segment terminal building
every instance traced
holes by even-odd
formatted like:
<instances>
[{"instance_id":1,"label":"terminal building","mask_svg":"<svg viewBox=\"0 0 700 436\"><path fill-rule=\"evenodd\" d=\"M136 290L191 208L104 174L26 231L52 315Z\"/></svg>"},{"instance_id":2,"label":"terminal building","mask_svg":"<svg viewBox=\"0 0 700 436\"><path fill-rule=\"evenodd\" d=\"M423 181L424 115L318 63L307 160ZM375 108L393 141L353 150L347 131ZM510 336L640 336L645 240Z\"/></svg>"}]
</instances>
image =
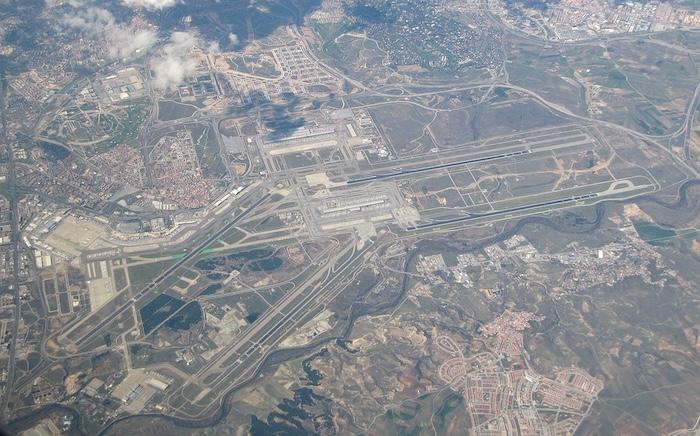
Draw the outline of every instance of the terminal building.
<instances>
[{"instance_id":1,"label":"terminal building","mask_svg":"<svg viewBox=\"0 0 700 436\"><path fill-rule=\"evenodd\" d=\"M334 147L338 144L337 137L334 126L321 126L319 127L299 127L289 134L279 138L269 135L264 140L263 148L266 153L271 156L308 151L318 149Z\"/></svg>"}]
</instances>

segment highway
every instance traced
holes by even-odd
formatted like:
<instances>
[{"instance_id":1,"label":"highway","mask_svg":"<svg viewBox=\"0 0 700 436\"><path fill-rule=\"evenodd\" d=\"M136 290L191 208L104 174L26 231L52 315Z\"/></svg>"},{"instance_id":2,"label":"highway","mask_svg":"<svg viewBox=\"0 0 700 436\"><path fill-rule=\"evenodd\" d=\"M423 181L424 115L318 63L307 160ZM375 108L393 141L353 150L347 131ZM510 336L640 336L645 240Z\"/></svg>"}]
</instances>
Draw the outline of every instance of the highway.
<instances>
[{"instance_id":1,"label":"highway","mask_svg":"<svg viewBox=\"0 0 700 436\"><path fill-rule=\"evenodd\" d=\"M267 311L240 337L225 351L218 354L216 358L197 373L197 378L209 393L197 401L185 395L186 386L175 392L168 401L171 406L176 403L176 409L181 413L194 417L204 413L231 388L246 381L277 343L285 336L323 301L327 301L324 295L336 295L339 290L339 284L352 275L347 271L353 267L362 267L360 260L371 246L367 246L357 252L355 248L355 240L351 240L302 284L297 287ZM183 400L190 405L185 406Z\"/></svg>"},{"instance_id":2,"label":"highway","mask_svg":"<svg viewBox=\"0 0 700 436\"><path fill-rule=\"evenodd\" d=\"M75 342L78 345L85 342L101 329L122 313L130 308L138 301L160 285L176 271L182 266L191 260L224 234L270 197L270 193L267 193L261 198L211 235L198 245L188 250L187 254L180 259L150 282L128 302L122 305L114 311L112 315L101 321L85 335Z\"/></svg>"},{"instance_id":3,"label":"highway","mask_svg":"<svg viewBox=\"0 0 700 436\"><path fill-rule=\"evenodd\" d=\"M13 274L10 279L14 295L13 320L11 328L7 372L7 381L0 408L4 422L8 412L7 408L10 397L14 391L14 386L16 375L16 352L18 329L21 316L20 291L20 277L21 235L19 225L18 196L16 189L16 169L13 150L7 140L7 131L6 108L7 104L6 95L7 84L4 69L0 68L2 76L0 80L0 143L6 147L8 159L7 166L7 189L9 193L11 219L10 240L11 238Z\"/></svg>"},{"instance_id":4,"label":"highway","mask_svg":"<svg viewBox=\"0 0 700 436\"><path fill-rule=\"evenodd\" d=\"M356 234L349 232L352 236L338 246L325 262L314 264L299 282L292 280L294 286L237 337L194 374L184 375L182 385L174 387L167 400L171 408L168 412L178 416L199 417L210 412L227 392L248 381L279 343L318 309L338 295L364 265L366 255L378 249L372 242L358 249ZM683 126L674 132L661 136L646 135L621 125L580 115L562 105L551 102L535 91L509 83L505 67L502 76L487 82L472 83L465 86L450 86L443 89L397 95L372 89L322 62L301 38L309 56L325 68L363 90L363 96L385 97L389 103L401 100L431 109L421 102L409 102L409 98L439 95L474 89L492 90L498 87L515 91L536 101L551 111L579 124L606 127L650 143L665 151L677 165L697 177L698 172L690 163L689 138L700 93L700 83L688 104ZM552 151L555 147L529 145L525 136L521 142L498 148L483 143L485 150L465 152L465 148L443 151L434 157L424 156L401 159L382 164L349 178L346 183L350 186L414 176L464 165L487 164L500 160L521 157L541 151ZM179 270L187 265L231 229L264 211L266 202L272 194L268 192L229 221L222 221L228 214L216 218L210 229L198 229L197 242L170 266L147 283L126 302L113 305L117 308L108 316L98 320L93 315L77 321L76 325L91 326L74 343L79 346L86 344L116 319L150 296ZM426 218L400 235L389 233L394 240L415 238L418 230L447 231L450 224L467 226L513 218L522 212L536 213L560 207L570 207L589 200L599 200L605 195L595 192L583 193L570 191L561 198L542 200L528 199L530 203L484 212L468 212L461 216L442 214L443 218ZM13 257L15 269L13 280L17 301L19 297L19 228L17 220L17 195L11 194ZM158 122L157 104L147 127L158 127L160 132L196 121L204 122L202 114L175 121ZM8 370L8 393L12 391L15 375L15 348L20 309L16 304ZM674 154L660 140L684 134L683 142L685 161ZM280 171L277 179L269 178L273 182L295 184L293 171ZM10 155L8 182L10 193L15 192L16 185L14 164ZM589 143L590 138L583 141L559 142L563 148ZM216 250L227 252L247 245L232 243ZM144 128L139 138L144 146L150 138ZM515 32L489 13L490 17L508 32ZM9 394L2 398L2 411L6 411ZM202 397L188 395L188 387L198 391ZM532 41L538 39L517 33L519 37ZM46 357L63 358L67 356L52 356L46 353ZM279 240L270 238L255 243ZM301 204L309 198L299 198ZM256 191L249 196L260 194ZM593 44L589 41L580 44Z\"/></svg>"},{"instance_id":5,"label":"highway","mask_svg":"<svg viewBox=\"0 0 700 436\"><path fill-rule=\"evenodd\" d=\"M667 46L672 44L654 40L652 36L666 33L672 31L657 31L637 32L630 34L614 34L599 36L578 40L569 41L565 40L557 40L547 39L526 33L509 26L493 13L489 4L489 0L480 0L481 5L481 9L489 20L503 31L519 39L534 43L560 46L565 47L599 46L605 43L613 41L637 41L644 37L644 41ZM686 48L682 48L690 53L699 53L699 51L690 50ZM698 32L697 29L687 28L686 31L691 32ZM671 45L676 48L680 48L679 46Z\"/></svg>"},{"instance_id":6,"label":"highway","mask_svg":"<svg viewBox=\"0 0 700 436\"><path fill-rule=\"evenodd\" d=\"M362 268L369 253L376 250L374 243L357 253L352 241L338 251L310 277L270 308L224 351L220 351L215 358L198 371L194 380L169 395L168 404L172 413L194 419L206 416L227 392L248 381L257 370L268 354L275 350L275 346L295 328L309 314L322 304L332 300L354 276L354 272ZM545 207L568 206L599 197L599 193L587 193L567 196L563 198L555 199L447 220L437 220L432 223L417 226L414 230L436 227L451 223L461 223L468 225L473 221L481 219L499 218L510 213L522 212ZM411 238L410 231L400 238Z\"/></svg>"}]
</instances>

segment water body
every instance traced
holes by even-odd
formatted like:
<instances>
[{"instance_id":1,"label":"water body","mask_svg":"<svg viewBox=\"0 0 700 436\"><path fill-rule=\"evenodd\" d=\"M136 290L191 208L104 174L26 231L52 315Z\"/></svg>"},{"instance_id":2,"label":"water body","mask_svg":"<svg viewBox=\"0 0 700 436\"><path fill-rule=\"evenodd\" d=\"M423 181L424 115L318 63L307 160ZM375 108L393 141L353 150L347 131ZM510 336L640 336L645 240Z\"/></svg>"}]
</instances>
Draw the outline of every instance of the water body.
<instances>
[{"instance_id":1,"label":"water body","mask_svg":"<svg viewBox=\"0 0 700 436\"><path fill-rule=\"evenodd\" d=\"M209 295L213 294L217 291L222 288L222 284L220 283L216 283L211 285L210 285L203 291L202 291L201 295Z\"/></svg>"},{"instance_id":2,"label":"water body","mask_svg":"<svg viewBox=\"0 0 700 436\"><path fill-rule=\"evenodd\" d=\"M201 307L197 301L191 302L179 312L165 323L165 326L173 330L188 330L193 326L202 321L203 320Z\"/></svg>"},{"instance_id":3,"label":"water body","mask_svg":"<svg viewBox=\"0 0 700 436\"><path fill-rule=\"evenodd\" d=\"M150 333L153 329L159 325L184 305L185 302L172 296L165 294L160 294L159 296L142 308L140 309L140 313L143 325L144 331L146 334Z\"/></svg>"},{"instance_id":4,"label":"water body","mask_svg":"<svg viewBox=\"0 0 700 436\"><path fill-rule=\"evenodd\" d=\"M283 260L277 256L273 256L265 259L252 262L249 267L251 271L258 272L262 271L266 272L270 272L278 268L283 264Z\"/></svg>"},{"instance_id":5,"label":"water body","mask_svg":"<svg viewBox=\"0 0 700 436\"><path fill-rule=\"evenodd\" d=\"M283 260L275 255L275 250L271 249L257 249L233 254L225 256L220 256L202 260L196 263L197 268L203 270L211 271L224 266L240 271L247 265L253 271L270 271L280 267Z\"/></svg>"},{"instance_id":6,"label":"water body","mask_svg":"<svg viewBox=\"0 0 700 436\"><path fill-rule=\"evenodd\" d=\"M147 413L117 418L100 431L100 436L110 431L115 424L135 418L147 416L161 418L179 427L194 429L216 426L229 414L231 406L228 401L237 392L253 383L258 375L265 369L285 361L301 357L308 354L329 341L348 338L357 319L363 316L374 314L394 308L400 303L405 296L408 289L408 276L404 276L401 291L397 296L383 304L372 307L354 307L343 331L338 335L297 349L276 351L270 354L248 382L242 384L227 392L222 401L222 406L213 415L200 419L191 420L155 413ZM574 223L579 222L580 226L567 225L542 216L533 216L520 219L515 225L499 234L476 243L465 244L465 250L478 250L482 248L507 239L521 231L526 225L543 225L555 231L572 234L591 232L599 228L606 212L606 203L599 203L595 209L595 216L592 220L588 219L581 220L575 218ZM656 204L668 209L678 210L688 206L688 190L700 184L700 180L691 180L686 182L679 188L677 201L667 202L652 195L644 195L631 200L618 200L609 202L620 204L648 202ZM23 423L30 419L34 422L48 410L53 410L57 405L48 405L25 417L14 421L11 426ZM413 251L409 255L406 265L411 263L417 252ZM265 429L257 423L256 430Z\"/></svg>"},{"instance_id":7,"label":"water body","mask_svg":"<svg viewBox=\"0 0 700 436\"><path fill-rule=\"evenodd\" d=\"M260 314L261 313L253 312L246 316L245 319L248 324L252 324L254 322L259 318Z\"/></svg>"},{"instance_id":8,"label":"water body","mask_svg":"<svg viewBox=\"0 0 700 436\"><path fill-rule=\"evenodd\" d=\"M54 160L63 160L69 157L72 152L68 149L60 145L53 143L41 141L39 144L43 152L49 156Z\"/></svg>"}]
</instances>

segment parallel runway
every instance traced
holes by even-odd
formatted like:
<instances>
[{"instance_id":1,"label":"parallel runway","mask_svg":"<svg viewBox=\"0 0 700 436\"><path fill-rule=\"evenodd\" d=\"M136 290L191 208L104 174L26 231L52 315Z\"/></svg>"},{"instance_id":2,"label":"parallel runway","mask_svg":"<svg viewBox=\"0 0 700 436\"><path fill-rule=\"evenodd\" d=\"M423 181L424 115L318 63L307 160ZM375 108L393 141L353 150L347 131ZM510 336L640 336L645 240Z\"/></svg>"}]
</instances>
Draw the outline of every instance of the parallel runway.
<instances>
[{"instance_id":1,"label":"parallel runway","mask_svg":"<svg viewBox=\"0 0 700 436\"><path fill-rule=\"evenodd\" d=\"M524 155L532 153L531 149L506 153L479 158L470 159L447 163L434 165L414 169L398 170L397 172L388 174L376 175L348 181L348 185L351 185L390 178L403 176L426 172L468 164L485 162L512 157Z\"/></svg>"},{"instance_id":2,"label":"parallel runway","mask_svg":"<svg viewBox=\"0 0 700 436\"><path fill-rule=\"evenodd\" d=\"M464 217L460 217L444 220L434 220L434 222L419 225L407 228L406 230L411 231L454 223L463 222L499 215L526 210L542 207L576 202L594 198L596 198L600 195L596 193L591 193L554 200L538 203L516 207L500 210L481 213L474 213Z\"/></svg>"},{"instance_id":3,"label":"parallel runway","mask_svg":"<svg viewBox=\"0 0 700 436\"><path fill-rule=\"evenodd\" d=\"M370 175L360 176L356 178L351 178L347 181L347 185L354 185L407 176L465 165L484 164L505 159L538 155L559 150L585 146L594 146L595 140L588 135L578 132L577 134L552 140L518 143L492 149L493 154L485 155L485 150L473 151L465 153L465 150L449 150L445 153L436 155L424 155L423 163L415 158L399 161L392 161L366 170ZM393 166L382 172L381 166L389 166ZM470 158L464 158L465 154L475 156ZM376 171L379 174L371 174Z\"/></svg>"},{"instance_id":4,"label":"parallel runway","mask_svg":"<svg viewBox=\"0 0 700 436\"><path fill-rule=\"evenodd\" d=\"M142 298L162 283L176 271L186 263L199 254L212 243L220 237L257 207L270 197L269 192L217 231L196 247L191 250L184 256L154 279L129 301L121 306L113 312L110 317L105 318L86 334L74 343L79 346L89 339L117 317L132 306L134 303Z\"/></svg>"},{"instance_id":5,"label":"parallel runway","mask_svg":"<svg viewBox=\"0 0 700 436\"><path fill-rule=\"evenodd\" d=\"M343 276L343 272L360 260L365 250L355 251L354 242L350 242L321 268L296 289L277 303L252 325L252 328L230 346L196 374L201 389L196 397L187 394L188 386L184 386L170 397L168 404L183 413L196 415L210 408L226 390L224 387L238 384L254 371L274 345L307 316L308 312L322 302L327 293L335 294L338 290L337 281ZM191 413L182 410L187 408Z\"/></svg>"}]
</instances>

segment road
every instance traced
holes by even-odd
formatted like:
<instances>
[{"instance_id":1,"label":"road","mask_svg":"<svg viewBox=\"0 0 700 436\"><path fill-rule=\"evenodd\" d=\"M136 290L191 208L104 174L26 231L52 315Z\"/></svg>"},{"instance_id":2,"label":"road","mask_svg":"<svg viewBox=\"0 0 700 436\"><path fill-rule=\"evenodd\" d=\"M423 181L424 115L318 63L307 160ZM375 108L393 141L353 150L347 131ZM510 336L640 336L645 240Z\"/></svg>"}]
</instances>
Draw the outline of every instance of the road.
<instances>
[{"instance_id":1,"label":"road","mask_svg":"<svg viewBox=\"0 0 700 436\"><path fill-rule=\"evenodd\" d=\"M20 272L21 238L19 223L18 202L19 198L16 189L16 170L13 152L7 137L6 112L6 83L3 71L3 77L0 77L0 144L6 146L8 159L7 166L8 171L7 178L7 190L9 194L11 218L11 240L13 273L10 281L13 288L14 296L13 320L9 348L9 358L7 370L7 381L0 408L1 412L5 422L8 412L7 408L10 396L13 392L16 375L16 353L18 329L21 315L20 292Z\"/></svg>"},{"instance_id":2,"label":"road","mask_svg":"<svg viewBox=\"0 0 700 436\"><path fill-rule=\"evenodd\" d=\"M300 286L296 286L269 310L265 311L255 323L195 376L188 376L188 381L194 380L215 390L201 412L207 412L230 388L242 384L254 373L276 345L318 307L331 299L362 266L362 258L351 241L311 274ZM503 78L487 82L451 87L427 92L407 93L398 95L371 89L323 63L307 45L306 51L312 59L364 91L364 95L385 97L389 100L407 99L475 89L493 90L498 86L527 95L552 111L576 121L614 129L653 144L670 154L674 161L697 177L697 171L689 162L688 140L700 94L700 83L695 89L695 93L689 101L684 123L677 131L663 136L646 135L620 125L580 115L561 105L548 100L535 91L508 83L506 70ZM147 284L127 302L121 305L108 317L101 320L76 342L84 343L120 315L161 286L164 282L267 200L270 194L268 193L238 215L188 250L186 254ZM499 215L497 219L505 219L502 215L547 207L568 206L579 202L596 198L598 194L582 194L483 214L427 223L408 230L426 229L454 223L465 223L478 219L488 219L490 215ZM512 151L490 156L439 164L413 169L396 168L391 171L350 180L349 184L358 184L448 168L452 166L486 162L492 160L520 156L531 151ZM13 260L15 267L13 284L17 299L19 299L19 264L20 252L16 186L14 161L10 158L8 188L11 193ZM20 307L16 304L8 374L8 392L12 391L15 375L16 335L20 314ZM684 161L658 140L684 134ZM200 120L200 115L186 119L170 122L158 122L157 106L151 117L151 122L161 130ZM3 412L7 410L8 395L4 395L2 405ZM150 138L145 134L138 139L145 145ZM515 32L493 16L508 32ZM520 38L542 41L519 33ZM602 41L584 41L580 44L596 44ZM173 409L182 414L186 412L176 405ZM175 391L182 394L181 398L188 400L183 391Z\"/></svg>"},{"instance_id":3,"label":"road","mask_svg":"<svg viewBox=\"0 0 700 436\"><path fill-rule=\"evenodd\" d=\"M658 41L647 38L653 36L665 33L666 32L636 32L629 34L616 34L600 36L596 36L584 39L571 41L563 40L552 40L525 33L509 26L500 19L500 17L494 14L488 4L490 0L480 0L481 4L481 9L490 21L506 33L523 40L530 42L568 47L577 47L595 45L600 45L607 42L614 41L636 41L641 38L652 43L679 48L679 47L663 41ZM686 28L685 31L692 32L698 32L698 29ZM694 53L699 52L683 48L689 52Z\"/></svg>"},{"instance_id":4,"label":"road","mask_svg":"<svg viewBox=\"0 0 700 436\"><path fill-rule=\"evenodd\" d=\"M683 135L682 145L684 158L689 164L695 168L695 163L691 155L690 146L691 135L698 104L698 100L700 97L700 82L696 87L693 96L690 101L687 108L683 125L679 130L678 133Z\"/></svg>"},{"instance_id":5,"label":"road","mask_svg":"<svg viewBox=\"0 0 700 436\"><path fill-rule=\"evenodd\" d=\"M700 174L692 162L688 144L695 113L700 95L700 82L695 88L694 93L688 103L684 121L681 126L674 132L670 132L662 136L646 135L618 124L590 118L571 113L568 109L550 102L533 91L504 82L498 86L513 89L530 95L549 108L568 116L594 123L619 130L654 144L668 152L676 162L689 171L697 178ZM600 45L612 41L637 41L641 38L646 41L689 54L697 54L698 51L656 40L650 37L660 34L657 32L645 32L612 36L597 37L579 41L552 41L526 34L510 27L492 12L488 5L488 0L481 0L482 9L489 20L503 31L521 39L536 43L570 47L590 45ZM685 135L682 143L684 159L680 159L666 147L658 143L658 139L675 137L681 135ZM698 32L697 28L688 31Z\"/></svg>"},{"instance_id":6,"label":"road","mask_svg":"<svg viewBox=\"0 0 700 436\"><path fill-rule=\"evenodd\" d=\"M696 178L700 178L700 173L695 168L672 152L669 148L659 143L655 137L641 133L632 129L622 126L618 124L602 120L599 120L573 113L565 107L549 101L536 92L525 88L507 83L503 83L498 86L514 90L530 96L548 108L559 113L571 118L591 124L605 127L623 132L627 134L643 140L656 146L667 154L679 165L691 173ZM700 90L700 83L692 100L695 101ZM686 124L688 118L692 115L686 114Z\"/></svg>"},{"instance_id":7,"label":"road","mask_svg":"<svg viewBox=\"0 0 700 436\"><path fill-rule=\"evenodd\" d=\"M129 301L123 304L110 315L101 321L85 335L76 341L76 343L83 343L111 322L122 313L131 308L134 304L160 285L182 266L191 260L224 234L235 225L248 215L252 211L270 197L270 193L266 193L265 195L235 217L230 221L208 237L198 245L188 250L186 255L181 258L171 266L147 284ZM59 356L49 356L52 357L61 357ZM250 192L249 195L254 195Z\"/></svg>"},{"instance_id":8,"label":"road","mask_svg":"<svg viewBox=\"0 0 700 436\"><path fill-rule=\"evenodd\" d=\"M355 240L350 240L342 249L338 249L325 265L320 268L302 284L295 288L261 316L249 329L214 360L198 372L197 378L210 392L197 401L188 398L185 393L187 386L173 393L168 403L182 415L194 417L205 413L233 387L247 381L276 344L304 320L307 315L340 291L346 279L353 276L352 269L362 267L363 254L372 247L368 245L359 251L355 249Z\"/></svg>"}]
</instances>

